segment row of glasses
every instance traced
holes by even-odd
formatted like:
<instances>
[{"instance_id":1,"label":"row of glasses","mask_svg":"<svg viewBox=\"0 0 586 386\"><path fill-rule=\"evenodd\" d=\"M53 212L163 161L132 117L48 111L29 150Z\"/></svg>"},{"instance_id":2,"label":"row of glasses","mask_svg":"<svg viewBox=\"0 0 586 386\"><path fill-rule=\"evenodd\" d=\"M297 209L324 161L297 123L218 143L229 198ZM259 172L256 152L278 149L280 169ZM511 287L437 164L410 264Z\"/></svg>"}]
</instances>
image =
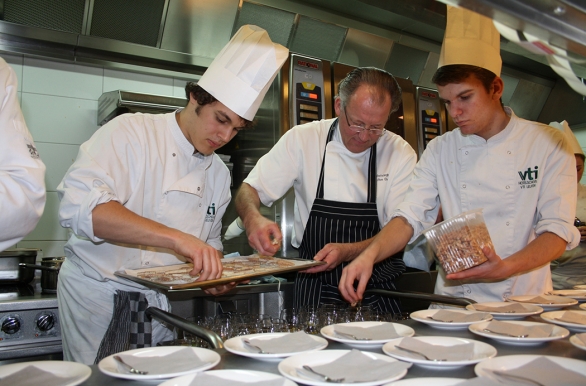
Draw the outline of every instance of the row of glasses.
<instances>
[{"instance_id":1,"label":"row of glasses","mask_svg":"<svg viewBox=\"0 0 586 386\"><path fill-rule=\"evenodd\" d=\"M393 322L398 319L391 313L385 313L365 305L358 305L353 307L345 303L335 303L333 304L327 304L316 307L306 306L299 309L284 309L281 313L281 320L286 325L289 332L304 331L309 334L318 334L322 327L334 324L367 321L380 321Z\"/></svg>"},{"instance_id":2,"label":"row of glasses","mask_svg":"<svg viewBox=\"0 0 586 386\"><path fill-rule=\"evenodd\" d=\"M233 337L253 334L281 332L292 332L303 331L309 334L316 335L320 333L321 328L333 324L366 321L383 321L392 322L399 319L392 314L380 312L366 305L351 306L347 303L335 303L331 304L325 304L318 307L306 306L299 309L289 308L283 309L278 318L267 315L255 315L230 313L217 315L213 317L199 317L189 318L190 321L214 331L224 341ZM207 342L187 332L183 332L183 337L176 340L179 344L200 347L208 347Z\"/></svg>"},{"instance_id":3,"label":"row of glasses","mask_svg":"<svg viewBox=\"0 0 586 386\"><path fill-rule=\"evenodd\" d=\"M233 337L238 336L262 333L285 332L289 331L281 320L267 315L260 315L238 314L231 313L229 314L221 314L214 317L202 317L188 318L191 322L214 331L224 341ZM183 335L176 340L177 344L198 347L209 347L208 343L196 336L182 330L178 335Z\"/></svg>"}]
</instances>

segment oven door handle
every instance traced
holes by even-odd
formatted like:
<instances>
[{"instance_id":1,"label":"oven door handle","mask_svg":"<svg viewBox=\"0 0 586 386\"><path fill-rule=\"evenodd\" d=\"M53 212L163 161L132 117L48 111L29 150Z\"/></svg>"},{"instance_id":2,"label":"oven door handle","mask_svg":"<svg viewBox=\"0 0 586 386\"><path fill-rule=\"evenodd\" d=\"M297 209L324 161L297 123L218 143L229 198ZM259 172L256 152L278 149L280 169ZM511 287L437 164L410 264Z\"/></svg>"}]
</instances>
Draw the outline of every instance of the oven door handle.
<instances>
[{"instance_id":1,"label":"oven door handle","mask_svg":"<svg viewBox=\"0 0 586 386\"><path fill-rule=\"evenodd\" d=\"M214 348L223 348L223 342L220 336L210 329L200 326L183 318L155 307L148 307L145 311L147 315L154 317L168 323L177 328L194 335L206 341Z\"/></svg>"}]
</instances>

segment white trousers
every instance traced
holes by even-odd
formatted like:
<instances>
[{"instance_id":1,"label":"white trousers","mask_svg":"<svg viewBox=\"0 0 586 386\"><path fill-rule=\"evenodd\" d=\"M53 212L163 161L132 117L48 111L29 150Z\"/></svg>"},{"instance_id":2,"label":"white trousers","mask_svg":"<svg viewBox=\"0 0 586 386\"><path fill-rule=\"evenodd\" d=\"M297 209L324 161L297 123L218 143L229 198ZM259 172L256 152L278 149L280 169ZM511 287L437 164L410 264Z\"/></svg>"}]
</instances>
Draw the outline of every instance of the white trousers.
<instances>
[{"instance_id":1,"label":"white trousers","mask_svg":"<svg viewBox=\"0 0 586 386\"><path fill-rule=\"evenodd\" d=\"M65 260L60 269L57 288L58 304L62 335L64 360L83 363L90 365L94 363L99 346L112 318L114 303L114 296L117 290L144 292L150 306L157 307L169 312L170 306L168 300L165 295L152 290L147 290L125 285L111 281L98 281L84 275L82 266L76 263L74 258ZM173 339L173 331L153 318L152 323L152 346L162 341Z\"/></svg>"}]
</instances>

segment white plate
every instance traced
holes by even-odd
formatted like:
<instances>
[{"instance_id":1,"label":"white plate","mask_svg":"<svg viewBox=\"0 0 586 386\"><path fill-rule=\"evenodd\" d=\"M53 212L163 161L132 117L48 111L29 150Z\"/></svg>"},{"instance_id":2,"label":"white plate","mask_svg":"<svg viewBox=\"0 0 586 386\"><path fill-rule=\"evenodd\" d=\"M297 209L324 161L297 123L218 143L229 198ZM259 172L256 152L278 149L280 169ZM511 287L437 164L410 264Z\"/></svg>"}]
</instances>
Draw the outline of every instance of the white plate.
<instances>
[{"instance_id":1,"label":"white plate","mask_svg":"<svg viewBox=\"0 0 586 386\"><path fill-rule=\"evenodd\" d=\"M208 349L196 347L190 347L205 365L185 371L172 373L139 375L135 374L119 372L117 364L111 355L103 359L99 362L98 367L104 374L118 378L138 380L157 379L171 378L206 370L212 368L220 362L220 355L214 351ZM117 354L133 355L139 357L162 356L171 354L176 351L185 349L185 346L160 346L155 347L136 349L122 352Z\"/></svg>"},{"instance_id":2,"label":"white plate","mask_svg":"<svg viewBox=\"0 0 586 386\"><path fill-rule=\"evenodd\" d=\"M510 296L507 300L515 302L518 302L526 304L533 304L539 306L543 308L543 310L547 311L564 308L565 307L572 306L578 304L577 300L570 298L552 295L540 295L546 299L549 298L554 298L563 299L567 302L557 304L535 303L532 302L528 303L524 303L528 300L536 297L536 295L521 295L519 296Z\"/></svg>"},{"instance_id":3,"label":"white plate","mask_svg":"<svg viewBox=\"0 0 586 386\"><path fill-rule=\"evenodd\" d=\"M321 345L314 349L294 352L270 354L264 354L252 352L246 347L242 341L242 339L250 339L254 338L259 339L271 339L280 337L289 333L284 332L282 333L251 334L231 338L224 342L224 348L228 351L237 355L264 360L277 360L304 352L309 352L321 350L327 347L328 343L324 338L312 335L308 335Z\"/></svg>"},{"instance_id":4,"label":"white plate","mask_svg":"<svg viewBox=\"0 0 586 386\"><path fill-rule=\"evenodd\" d=\"M489 312L494 318L499 320L518 319L522 319L528 316L536 315L541 313L544 309L539 306L534 304L524 303L523 305L529 309L525 312L516 312L512 313L502 312L494 312L478 310L474 309L474 304L470 304L466 306L466 309L471 310L482 312ZM490 307L499 307L506 306L512 304L509 302L487 302L485 303L477 303L478 305L482 305Z\"/></svg>"},{"instance_id":5,"label":"white plate","mask_svg":"<svg viewBox=\"0 0 586 386\"><path fill-rule=\"evenodd\" d=\"M29 366L34 366L44 371L49 372L56 376L63 377L73 378L70 382L61 386L75 386L80 384L89 378L91 374L91 368L84 364L74 362L62 361L31 361L29 362L23 362L5 365L0 366L0 379L21 370Z\"/></svg>"},{"instance_id":6,"label":"white plate","mask_svg":"<svg viewBox=\"0 0 586 386\"><path fill-rule=\"evenodd\" d=\"M497 355L497 350L492 346L486 343L469 339L443 336L423 336L414 338L426 343L436 345L446 346L446 349L457 344L474 343L474 359L458 361L431 361L423 359L416 359L405 355L399 350L394 349L395 346L400 344L403 338L386 343L383 347L383 352L388 355L400 360L413 363L425 367L437 369L452 369L471 364L475 364L485 359L493 357Z\"/></svg>"},{"instance_id":7,"label":"white plate","mask_svg":"<svg viewBox=\"0 0 586 386\"><path fill-rule=\"evenodd\" d=\"M278 366L279 372L284 376L298 383L317 386L331 386L332 383L325 382L299 376L295 370L300 368L304 365L317 366L326 364L332 362L350 352L352 350L326 350L322 351L296 355L289 357L280 362ZM347 385L366 386L372 386L390 382L404 377L408 373L406 369L395 377L369 382L343 383ZM366 352L362 351L362 353L369 356L374 360L379 360L392 363L397 360L378 353Z\"/></svg>"},{"instance_id":8,"label":"white plate","mask_svg":"<svg viewBox=\"0 0 586 386\"><path fill-rule=\"evenodd\" d=\"M571 323L555 319L562 316L565 311L552 311L541 314L541 318L548 322L561 325L567 328L572 331L577 332L586 332L586 325L574 323ZM576 312L582 314L586 314L586 311L580 311L576 310L571 312Z\"/></svg>"},{"instance_id":9,"label":"white plate","mask_svg":"<svg viewBox=\"0 0 586 386\"><path fill-rule=\"evenodd\" d=\"M466 381L466 379L458 378L436 378L430 377L428 378L417 378L405 379L383 385L384 386L452 386L462 382Z\"/></svg>"},{"instance_id":10,"label":"white plate","mask_svg":"<svg viewBox=\"0 0 586 386\"><path fill-rule=\"evenodd\" d=\"M429 325L435 328L451 330L456 329L466 329L470 325L474 323L478 323L484 321L489 321L493 319L493 317L490 313L483 311L459 310L450 310L450 311L459 313L464 314L469 314L479 312L483 312L487 313L487 318L483 320L479 321L469 322L446 322L429 319L427 318L434 315L441 310L437 309L427 309L414 312L410 314L410 318L415 320Z\"/></svg>"},{"instance_id":11,"label":"white plate","mask_svg":"<svg viewBox=\"0 0 586 386\"><path fill-rule=\"evenodd\" d=\"M323 327L320 331L322 335L329 339L346 344L353 347L359 348L371 348L380 347L387 342L404 337L412 337L416 332L410 327L401 324L395 323L372 321L367 321L365 322L353 322L330 325ZM400 337L388 339L364 341L341 337L334 332L335 325L367 328L385 324L392 324L395 330Z\"/></svg>"},{"instance_id":12,"label":"white plate","mask_svg":"<svg viewBox=\"0 0 586 386\"><path fill-rule=\"evenodd\" d=\"M561 290L555 290L550 293L554 295L572 298L577 300L580 302L586 302L586 289L565 289Z\"/></svg>"},{"instance_id":13,"label":"white plate","mask_svg":"<svg viewBox=\"0 0 586 386\"><path fill-rule=\"evenodd\" d=\"M282 377L282 376L265 372L246 370L237 370L217 370L207 371L206 374L212 375L231 380L249 383L253 385L261 381L267 381L279 379L283 379L284 381L283 386L296 386L296 383ZM189 386L198 375L198 373L190 374L168 380L158 385L160 386Z\"/></svg>"},{"instance_id":14,"label":"white plate","mask_svg":"<svg viewBox=\"0 0 586 386\"><path fill-rule=\"evenodd\" d=\"M507 356L501 356L480 362L474 367L475 374L480 377L490 377L492 371L509 371L520 367L540 357L544 357L554 362L558 365L567 369L578 373L582 375L586 376L586 370L585 361L569 358L555 356L537 355L509 355Z\"/></svg>"},{"instance_id":15,"label":"white plate","mask_svg":"<svg viewBox=\"0 0 586 386\"><path fill-rule=\"evenodd\" d=\"M469 326L469 329L472 333L499 341L502 343L506 343L518 345L532 345L554 340L562 339L569 336L570 332L565 328L557 326L554 326L551 336L540 338L531 338L533 337L522 338L512 337L498 334L484 331L484 329L488 326L490 322L483 322L475 324ZM521 325L526 327L530 326L542 325L546 323L522 321L509 321L509 323Z\"/></svg>"},{"instance_id":16,"label":"white plate","mask_svg":"<svg viewBox=\"0 0 586 386\"><path fill-rule=\"evenodd\" d=\"M570 341L574 346L583 350L586 350L586 344L585 344L575 335L574 335L570 337Z\"/></svg>"}]
</instances>

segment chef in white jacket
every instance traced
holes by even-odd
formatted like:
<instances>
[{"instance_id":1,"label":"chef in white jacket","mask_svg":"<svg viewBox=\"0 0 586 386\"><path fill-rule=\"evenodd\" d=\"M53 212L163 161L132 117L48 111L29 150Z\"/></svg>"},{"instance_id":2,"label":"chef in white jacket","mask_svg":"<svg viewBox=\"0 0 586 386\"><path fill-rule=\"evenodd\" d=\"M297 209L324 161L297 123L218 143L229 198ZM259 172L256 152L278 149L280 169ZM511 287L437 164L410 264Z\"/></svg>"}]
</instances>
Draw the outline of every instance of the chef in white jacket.
<instances>
[{"instance_id":1,"label":"chef in white jacket","mask_svg":"<svg viewBox=\"0 0 586 386\"><path fill-rule=\"evenodd\" d=\"M45 177L45 165L41 160L32 137L27 127L18 101L17 86L17 79L14 71L4 60L0 57L0 204L0 252L14 245L35 228L43 212L46 200Z\"/></svg>"},{"instance_id":2,"label":"chef in white jacket","mask_svg":"<svg viewBox=\"0 0 586 386\"><path fill-rule=\"evenodd\" d=\"M577 190L576 221L575 225L581 233L581 238L580 242L576 248L567 251L559 258L551 262L552 278L553 287L555 290L572 289L576 286L581 285L586 285L586 227L583 222L586 222L586 186L580 183L584 170L585 155L581 146L566 120L559 122L550 122L550 126L555 127L563 132L574 154L578 185Z\"/></svg>"},{"instance_id":3,"label":"chef in white jacket","mask_svg":"<svg viewBox=\"0 0 586 386\"><path fill-rule=\"evenodd\" d=\"M443 216L447 219L469 210L481 208L495 249L483 249L488 261L471 269L448 275L440 268L435 290L437 294L472 298L478 302L501 301L512 295L539 295L552 289L549 262L575 246L581 237L573 223L576 200L576 174L573 154L560 131L549 126L516 117L511 108L503 107L500 100L504 85L500 77L501 63L499 49L500 38L490 19L460 8L448 7L448 22L438 69L433 78L441 97L458 128L431 141L417 164L406 196L393 215L392 219L368 248L345 269L340 288L346 299L357 302L362 296L365 283L374 264L416 238L423 230L433 225L441 202Z\"/></svg>"},{"instance_id":4,"label":"chef in white jacket","mask_svg":"<svg viewBox=\"0 0 586 386\"><path fill-rule=\"evenodd\" d=\"M126 349L153 346L160 341L172 339L171 331L158 322L128 327L129 320L118 320L129 304L133 313L146 304L168 310L168 300L163 294L114 275L117 271L193 262L193 275L200 274L198 281L221 278L221 219L231 198L229 169L214 152L232 139L240 130L249 127L265 94L288 54L287 49L272 42L265 30L247 24L239 30L214 60L197 84L189 82L186 87L187 107L168 114L125 114L114 119L101 128L81 147L77 158L58 187L60 202L59 218L62 226L71 229L72 234L65 248L66 259L60 270L58 285L59 309L62 325L64 359L91 364L110 354ZM144 328L148 330L124 335L119 331ZM209 292L217 293L227 288L220 288Z\"/></svg>"},{"instance_id":5,"label":"chef in white jacket","mask_svg":"<svg viewBox=\"0 0 586 386\"><path fill-rule=\"evenodd\" d=\"M340 82L334 106L338 118L317 121L297 126L286 132L270 152L261 158L242 185L236 197L236 207L244 223L251 245L260 252L271 255L277 252L281 238L279 226L263 217L259 210L260 202L269 206L293 187L295 191L295 213L293 245L299 248L300 258L323 261L328 263L298 274L295 281L294 307L319 306L343 301L337 288L343 267L358 254L390 219L390 215L404 197L416 159L416 154L409 144L399 136L383 129L390 115L402 101L400 88L392 75L377 68L367 67L354 69ZM378 265L369 284L370 288L395 290L393 281L406 270L402 259L395 258ZM363 303L383 312L400 313L397 301L378 295L366 297Z\"/></svg>"}]
</instances>

